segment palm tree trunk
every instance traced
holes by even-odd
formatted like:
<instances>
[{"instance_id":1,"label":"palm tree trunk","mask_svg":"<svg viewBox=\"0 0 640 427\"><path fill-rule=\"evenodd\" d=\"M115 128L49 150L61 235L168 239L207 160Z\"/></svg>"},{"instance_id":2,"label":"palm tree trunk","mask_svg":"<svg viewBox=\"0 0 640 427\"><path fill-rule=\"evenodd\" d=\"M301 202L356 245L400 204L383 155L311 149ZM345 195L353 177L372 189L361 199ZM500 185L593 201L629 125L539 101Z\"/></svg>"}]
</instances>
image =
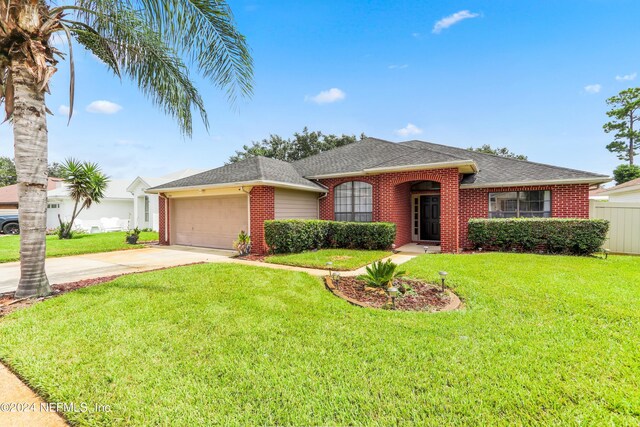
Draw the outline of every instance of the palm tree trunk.
<instances>
[{"instance_id":1,"label":"palm tree trunk","mask_svg":"<svg viewBox=\"0 0 640 427\"><path fill-rule=\"evenodd\" d=\"M20 245L21 276L15 296L20 297L48 295L51 290L45 270L47 188L48 175L47 164L47 153L48 135L44 91L38 90L35 77L29 72L27 64L23 61L14 61L11 65L15 94L13 121L15 161L17 172L19 195Z\"/></svg>"}]
</instances>

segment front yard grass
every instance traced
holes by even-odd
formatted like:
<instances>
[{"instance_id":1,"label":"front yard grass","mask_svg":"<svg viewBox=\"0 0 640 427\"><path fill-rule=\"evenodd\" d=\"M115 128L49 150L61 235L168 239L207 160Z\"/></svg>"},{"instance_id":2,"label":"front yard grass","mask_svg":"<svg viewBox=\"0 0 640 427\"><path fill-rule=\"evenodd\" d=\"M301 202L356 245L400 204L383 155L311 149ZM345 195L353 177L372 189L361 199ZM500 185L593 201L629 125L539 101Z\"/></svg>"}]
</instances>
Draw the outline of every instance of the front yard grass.
<instances>
[{"instance_id":1,"label":"front yard grass","mask_svg":"<svg viewBox=\"0 0 640 427\"><path fill-rule=\"evenodd\" d=\"M143 247L141 244L135 245L130 245L125 242L125 232L107 232L109 233L87 234L75 234L73 238L68 240L61 240L55 235L49 235L46 239L46 253L47 257L56 257L92 253L105 252L128 249L135 249ZM20 236L12 236L0 236L0 263L15 261L19 260ZM158 240L158 232L142 232L139 241L147 241Z\"/></svg>"},{"instance_id":2,"label":"front yard grass","mask_svg":"<svg viewBox=\"0 0 640 427\"><path fill-rule=\"evenodd\" d=\"M292 254L275 255L267 257L265 261L269 263L311 268L339 270L342 271L349 270L353 270L366 265L383 258L390 256L391 252L387 251L369 250L333 249L323 249L319 250ZM333 262L331 267L327 266L327 262Z\"/></svg>"},{"instance_id":3,"label":"front yard grass","mask_svg":"<svg viewBox=\"0 0 640 427\"><path fill-rule=\"evenodd\" d=\"M448 271L447 284L465 299L466 310L436 314L365 309L352 306L327 292L319 279L303 273L227 264L198 265L122 277L110 283L82 289L43 302L0 319L0 357L49 401L110 405L111 412L68 412L67 417L78 425L620 425L640 424L640 263L638 258L613 256L606 259L492 253L475 255L422 255L402 266L412 276L437 281L439 269Z\"/></svg>"}]
</instances>

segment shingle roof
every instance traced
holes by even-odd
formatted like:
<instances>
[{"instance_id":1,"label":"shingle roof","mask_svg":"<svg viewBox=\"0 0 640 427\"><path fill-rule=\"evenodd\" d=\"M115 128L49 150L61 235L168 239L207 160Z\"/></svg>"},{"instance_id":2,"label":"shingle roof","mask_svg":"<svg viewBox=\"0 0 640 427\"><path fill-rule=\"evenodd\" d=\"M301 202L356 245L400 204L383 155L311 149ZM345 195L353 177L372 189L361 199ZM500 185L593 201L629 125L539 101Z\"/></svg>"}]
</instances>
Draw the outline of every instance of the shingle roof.
<instances>
[{"instance_id":1,"label":"shingle roof","mask_svg":"<svg viewBox=\"0 0 640 427\"><path fill-rule=\"evenodd\" d=\"M293 162L293 166L304 176L310 177L344 173L360 172L367 169L437 163L448 162L458 162L466 158L436 151L418 150L411 147L374 138L367 138L360 141Z\"/></svg>"},{"instance_id":2,"label":"shingle roof","mask_svg":"<svg viewBox=\"0 0 640 427\"><path fill-rule=\"evenodd\" d=\"M193 187L222 184L229 184L246 182L263 181L292 185L306 188L313 191L326 191L323 187L302 177L290 163L274 159L259 156L253 157L204 172L157 186L149 190L155 190L188 187Z\"/></svg>"},{"instance_id":3,"label":"shingle roof","mask_svg":"<svg viewBox=\"0 0 640 427\"><path fill-rule=\"evenodd\" d=\"M254 157L154 187L149 190L156 190L261 181L291 185L314 191L325 191L323 187L310 180L316 177L334 175L364 174L368 170L388 168L398 168L419 165L427 166L441 163L474 165L479 171L465 175L460 184L478 186L503 185L562 180L576 180L595 183L608 181L608 176L538 163L507 158L421 141L411 141L396 143L373 138L367 138L362 140L291 163L264 157Z\"/></svg>"},{"instance_id":4,"label":"shingle roof","mask_svg":"<svg viewBox=\"0 0 640 427\"><path fill-rule=\"evenodd\" d=\"M455 147L448 146L422 141L413 140L399 144L422 150L435 150L457 156L464 156L475 161L478 166L479 170L476 174L470 174L465 176L460 184L475 185L484 185L541 181L547 181L581 179L587 180L591 179L595 182L603 182L608 180L609 176L584 171L521 160L502 157L495 155L477 152Z\"/></svg>"},{"instance_id":5,"label":"shingle roof","mask_svg":"<svg viewBox=\"0 0 640 427\"><path fill-rule=\"evenodd\" d=\"M616 192L620 190L624 190L626 188L638 186L640 186L640 178L637 178L626 182L609 188L603 189L602 188L600 194L607 194L611 192Z\"/></svg>"}]
</instances>

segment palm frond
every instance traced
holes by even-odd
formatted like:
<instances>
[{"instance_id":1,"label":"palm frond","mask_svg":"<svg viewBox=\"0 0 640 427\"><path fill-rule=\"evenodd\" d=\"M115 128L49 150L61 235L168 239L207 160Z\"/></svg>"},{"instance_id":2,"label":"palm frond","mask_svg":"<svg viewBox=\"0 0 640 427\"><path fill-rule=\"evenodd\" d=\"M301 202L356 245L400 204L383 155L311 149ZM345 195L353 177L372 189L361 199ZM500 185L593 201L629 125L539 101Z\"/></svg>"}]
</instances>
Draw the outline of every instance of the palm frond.
<instances>
[{"instance_id":1,"label":"palm frond","mask_svg":"<svg viewBox=\"0 0 640 427\"><path fill-rule=\"evenodd\" d=\"M208 128L208 120L202 98L190 78L186 65L172 48L166 44L158 34L149 28L137 12L130 10L108 15L93 14L91 22L85 25L76 24L72 29L79 43L95 53L117 74L121 72L135 81L143 93L168 114L177 120L182 131L189 137L192 133L192 110L197 110ZM93 31L88 30L89 26Z\"/></svg>"},{"instance_id":2,"label":"palm frond","mask_svg":"<svg viewBox=\"0 0 640 427\"><path fill-rule=\"evenodd\" d=\"M78 15L89 24L96 14L104 16L110 15L117 16L135 11L140 15L147 28L160 35L163 41L175 51L185 55L188 64L196 67L201 74L219 87L225 89L230 100L235 103L238 95L248 96L252 93L253 63L245 38L237 29L231 10L225 1L202 0L76 0L76 6L89 12L78 11Z\"/></svg>"}]
</instances>

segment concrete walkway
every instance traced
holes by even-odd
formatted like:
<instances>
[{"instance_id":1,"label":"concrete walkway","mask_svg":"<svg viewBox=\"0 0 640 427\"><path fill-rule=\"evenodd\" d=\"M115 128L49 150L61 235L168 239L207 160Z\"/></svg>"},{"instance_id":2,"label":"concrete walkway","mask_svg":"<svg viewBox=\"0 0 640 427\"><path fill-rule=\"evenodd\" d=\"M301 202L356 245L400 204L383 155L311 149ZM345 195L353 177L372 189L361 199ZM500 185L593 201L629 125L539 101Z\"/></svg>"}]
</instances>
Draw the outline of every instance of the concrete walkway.
<instances>
[{"instance_id":1,"label":"concrete walkway","mask_svg":"<svg viewBox=\"0 0 640 427\"><path fill-rule=\"evenodd\" d=\"M51 284L62 283L114 275L146 271L161 268L200 262L217 262L227 260L235 252L229 251L203 250L183 250L176 248L150 247L146 248L54 258L47 258L46 263L46 270ZM20 262L0 263L0 293L12 292L16 290L20 275Z\"/></svg>"},{"instance_id":2,"label":"concrete walkway","mask_svg":"<svg viewBox=\"0 0 640 427\"><path fill-rule=\"evenodd\" d=\"M42 427L60 427L67 426L67 422L51 409L47 408L43 400L37 395L10 371L4 365L0 364L0 405L3 405L0 411L0 426L27 427L37 426Z\"/></svg>"}]
</instances>

